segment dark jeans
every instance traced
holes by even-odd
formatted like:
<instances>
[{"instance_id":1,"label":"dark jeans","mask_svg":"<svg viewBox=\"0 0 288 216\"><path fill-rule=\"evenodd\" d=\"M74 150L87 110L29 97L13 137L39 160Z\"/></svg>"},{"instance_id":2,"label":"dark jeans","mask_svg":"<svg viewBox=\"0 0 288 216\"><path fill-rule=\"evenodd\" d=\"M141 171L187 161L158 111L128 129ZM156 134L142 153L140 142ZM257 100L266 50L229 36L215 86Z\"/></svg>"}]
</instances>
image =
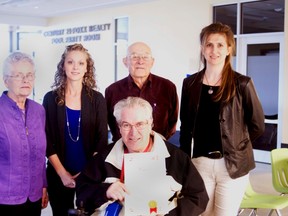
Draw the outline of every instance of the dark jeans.
<instances>
[{"instance_id":1,"label":"dark jeans","mask_svg":"<svg viewBox=\"0 0 288 216\"><path fill-rule=\"evenodd\" d=\"M27 201L25 203L17 205L12 205L0 204L0 215L4 215L15 216L23 215L36 216L41 216L41 205L42 199L39 200L35 202L31 202L28 198Z\"/></svg>"},{"instance_id":2,"label":"dark jeans","mask_svg":"<svg viewBox=\"0 0 288 216\"><path fill-rule=\"evenodd\" d=\"M49 197L50 205L52 210L53 216L68 216L68 210L70 209L74 209L74 207L75 189L68 188L64 186L60 178L52 166L49 163L47 170L47 175L48 189L47 187Z\"/></svg>"}]
</instances>

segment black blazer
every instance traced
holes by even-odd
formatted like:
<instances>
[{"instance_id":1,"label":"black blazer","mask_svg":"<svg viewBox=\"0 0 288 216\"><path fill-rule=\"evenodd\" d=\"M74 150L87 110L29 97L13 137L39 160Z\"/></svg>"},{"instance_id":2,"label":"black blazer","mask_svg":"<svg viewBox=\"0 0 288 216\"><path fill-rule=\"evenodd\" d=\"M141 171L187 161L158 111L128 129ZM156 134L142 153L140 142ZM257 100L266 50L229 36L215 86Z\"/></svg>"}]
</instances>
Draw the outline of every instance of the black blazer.
<instances>
[{"instance_id":1,"label":"black blazer","mask_svg":"<svg viewBox=\"0 0 288 216\"><path fill-rule=\"evenodd\" d=\"M265 127L263 110L255 89L252 79L250 77L242 75L239 73L235 72L234 77L236 85L236 95L226 104L221 104L219 119L222 147L226 164L226 166L231 178L236 178L247 174L251 169L255 168L255 164L253 152L252 142L264 132ZM180 118L181 122L180 129L180 148L191 156L191 143L193 135L195 118L197 118L197 114L199 106L199 102L201 94L204 72L203 70L184 79L183 81L180 112Z\"/></svg>"},{"instance_id":2,"label":"black blazer","mask_svg":"<svg viewBox=\"0 0 288 216\"><path fill-rule=\"evenodd\" d=\"M83 87L81 95L81 127L83 134L83 140L85 153L88 160L91 159L94 153L99 151L100 149L108 144L108 136L107 113L106 101L101 93L94 90L92 92L92 97L89 97L87 91ZM48 157L56 153L62 163L64 162L65 152L65 129L66 119L65 108L65 104L61 106L57 105L56 100L56 92L50 91L44 96L43 105L46 111L46 123L47 145L46 156Z\"/></svg>"}]
</instances>

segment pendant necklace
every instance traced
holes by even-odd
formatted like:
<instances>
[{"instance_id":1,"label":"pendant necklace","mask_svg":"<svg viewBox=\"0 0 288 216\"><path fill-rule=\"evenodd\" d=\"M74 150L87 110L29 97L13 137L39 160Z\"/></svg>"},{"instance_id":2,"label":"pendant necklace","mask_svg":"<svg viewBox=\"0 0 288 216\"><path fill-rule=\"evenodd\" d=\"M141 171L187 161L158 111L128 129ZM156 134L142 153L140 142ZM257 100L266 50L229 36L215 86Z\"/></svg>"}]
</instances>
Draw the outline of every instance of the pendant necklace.
<instances>
[{"instance_id":1,"label":"pendant necklace","mask_svg":"<svg viewBox=\"0 0 288 216\"><path fill-rule=\"evenodd\" d=\"M209 95L213 94L214 91L211 85L210 85L206 76L206 73L204 73L204 76L206 80L209 87L208 94L211 94ZM223 77L221 76L218 80L213 86L216 86L221 79Z\"/></svg>"},{"instance_id":2,"label":"pendant necklace","mask_svg":"<svg viewBox=\"0 0 288 216\"><path fill-rule=\"evenodd\" d=\"M72 136L70 130L70 128L68 116L67 107L66 108L66 120L68 131L69 136L70 138L73 142L77 142L79 140L80 134L80 130L81 114L81 110L80 110L78 122L78 129L76 141Z\"/></svg>"},{"instance_id":3,"label":"pendant necklace","mask_svg":"<svg viewBox=\"0 0 288 216\"><path fill-rule=\"evenodd\" d=\"M213 89L211 85L208 91L208 94L213 94Z\"/></svg>"}]
</instances>

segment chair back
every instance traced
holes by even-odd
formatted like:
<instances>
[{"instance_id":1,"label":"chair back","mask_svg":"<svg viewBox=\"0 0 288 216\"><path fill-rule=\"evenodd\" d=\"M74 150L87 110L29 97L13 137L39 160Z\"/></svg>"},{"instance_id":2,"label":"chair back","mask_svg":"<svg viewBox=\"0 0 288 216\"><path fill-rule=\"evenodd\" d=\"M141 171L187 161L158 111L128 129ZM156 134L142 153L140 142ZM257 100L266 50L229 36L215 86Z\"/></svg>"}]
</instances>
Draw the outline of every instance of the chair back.
<instances>
[{"instance_id":1,"label":"chair back","mask_svg":"<svg viewBox=\"0 0 288 216\"><path fill-rule=\"evenodd\" d=\"M272 180L274 189L282 194L288 194L288 148L280 148L276 149L273 149L271 152L271 160L272 176Z\"/></svg>"}]
</instances>

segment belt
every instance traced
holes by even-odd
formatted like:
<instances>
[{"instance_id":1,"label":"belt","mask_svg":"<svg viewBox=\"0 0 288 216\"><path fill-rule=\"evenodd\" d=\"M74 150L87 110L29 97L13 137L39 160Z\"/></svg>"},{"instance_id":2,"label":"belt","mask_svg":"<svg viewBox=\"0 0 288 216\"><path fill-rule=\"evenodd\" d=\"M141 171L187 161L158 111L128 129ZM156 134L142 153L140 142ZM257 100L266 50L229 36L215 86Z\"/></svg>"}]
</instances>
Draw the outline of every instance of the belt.
<instances>
[{"instance_id":1,"label":"belt","mask_svg":"<svg viewBox=\"0 0 288 216\"><path fill-rule=\"evenodd\" d=\"M213 152L208 152L207 155L204 156L207 157L211 159L220 159L224 156L223 155L220 151L211 151Z\"/></svg>"}]
</instances>

